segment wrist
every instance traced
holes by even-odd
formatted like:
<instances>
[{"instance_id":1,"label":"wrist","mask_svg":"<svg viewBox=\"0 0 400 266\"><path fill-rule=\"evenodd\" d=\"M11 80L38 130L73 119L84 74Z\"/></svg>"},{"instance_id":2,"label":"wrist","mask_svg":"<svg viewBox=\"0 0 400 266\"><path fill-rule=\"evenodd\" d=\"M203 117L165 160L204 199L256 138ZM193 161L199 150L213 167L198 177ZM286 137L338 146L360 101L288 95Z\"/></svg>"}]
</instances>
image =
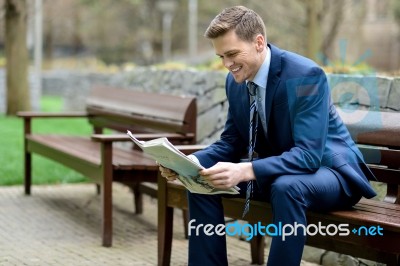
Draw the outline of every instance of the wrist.
<instances>
[{"instance_id":1,"label":"wrist","mask_svg":"<svg viewBox=\"0 0 400 266\"><path fill-rule=\"evenodd\" d=\"M256 179L253 168L253 164L250 162L246 162L241 164L244 169L243 173L244 172L242 176L243 176L243 181L247 181L254 180Z\"/></svg>"}]
</instances>

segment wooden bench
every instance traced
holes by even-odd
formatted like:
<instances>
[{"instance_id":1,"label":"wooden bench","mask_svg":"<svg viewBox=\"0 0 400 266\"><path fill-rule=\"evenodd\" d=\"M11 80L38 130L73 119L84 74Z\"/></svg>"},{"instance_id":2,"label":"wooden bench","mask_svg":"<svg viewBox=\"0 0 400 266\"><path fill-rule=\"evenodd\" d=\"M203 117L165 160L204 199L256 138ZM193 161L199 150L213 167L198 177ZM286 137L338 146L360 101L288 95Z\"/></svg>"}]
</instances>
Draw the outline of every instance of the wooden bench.
<instances>
[{"instance_id":1,"label":"wooden bench","mask_svg":"<svg viewBox=\"0 0 400 266\"><path fill-rule=\"evenodd\" d=\"M400 113L388 113L357 111L350 115L346 115L343 119L373 172L379 181L387 185L386 195L382 201L371 199L363 199L350 210L337 211L326 213L307 212L308 224L316 224L320 222L324 225L345 223L349 225L349 230L363 226L380 226L383 230L383 236L374 236L356 235L351 232L349 236L327 236L317 235L307 237L307 245L384 263L388 265L400 265ZM175 183L167 183L164 178L159 177L158 186L159 199L158 212L158 265L170 265L173 224L173 208L187 208L187 193L182 185ZM272 213L270 205L266 202L251 201L250 211L247 215L247 220L251 225L260 221L266 224L272 223ZM241 219L245 199L233 199L223 198L223 203L225 216L234 219ZM251 257L252 264L264 264L264 253L265 245L263 236L257 236L250 241ZM179 147L184 152L189 154L199 149L195 146Z\"/></svg>"},{"instance_id":2,"label":"wooden bench","mask_svg":"<svg viewBox=\"0 0 400 266\"><path fill-rule=\"evenodd\" d=\"M130 90L98 86L92 89L86 103L86 112L45 113L29 112L19 112L18 115L24 119L24 176L25 194L30 195L32 178L31 174L32 162L31 157L33 153L49 158L81 173L95 182L101 192L102 206L102 245L108 247L112 245L112 181L120 182L130 187L134 193L135 207L136 213L142 213L142 192L157 194L153 191L140 190L139 186L142 181L157 183L158 167L153 159L145 157L140 150L133 148L133 143L126 134L126 130L131 130L140 140L147 140L160 137L168 137L174 144L195 144L196 122L196 99L192 97L185 97L141 92ZM69 136L50 134L36 134L32 132L31 125L33 119L43 118L75 118L85 116L93 127L93 136ZM100 134L107 128L124 134ZM115 145L112 143L127 141L127 148Z\"/></svg>"}]
</instances>

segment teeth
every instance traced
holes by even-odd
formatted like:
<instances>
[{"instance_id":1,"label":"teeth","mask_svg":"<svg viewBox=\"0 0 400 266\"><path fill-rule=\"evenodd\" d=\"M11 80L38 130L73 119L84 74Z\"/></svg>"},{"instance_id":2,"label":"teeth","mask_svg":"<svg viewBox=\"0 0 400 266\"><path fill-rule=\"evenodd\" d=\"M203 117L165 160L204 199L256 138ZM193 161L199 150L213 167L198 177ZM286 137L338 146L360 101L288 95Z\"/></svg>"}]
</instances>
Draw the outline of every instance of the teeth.
<instances>
[{"instance_id":1,"label":"teeth","mask_svg":"<svg viewBox=\"0 0 400 266\"><path fill-rule=\"evenodd\" d=\"M240 68L240 67L233 69L230 71L234 72L238 71Z\"/></svg>"}]
</instances>

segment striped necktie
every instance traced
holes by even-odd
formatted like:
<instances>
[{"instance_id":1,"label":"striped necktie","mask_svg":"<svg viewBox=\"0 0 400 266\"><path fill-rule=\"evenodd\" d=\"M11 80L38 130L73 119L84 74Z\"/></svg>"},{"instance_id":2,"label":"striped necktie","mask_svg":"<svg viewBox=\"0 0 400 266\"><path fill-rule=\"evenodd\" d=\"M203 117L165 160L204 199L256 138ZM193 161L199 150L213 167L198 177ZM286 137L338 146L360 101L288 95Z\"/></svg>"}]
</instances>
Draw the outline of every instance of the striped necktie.
<instances>
[{"instance_id":1,"label":"striped necktie","mask_svg":"<svg viewBox=\"0 0 400 266\"><path fill-rule=\"evenodd\" d=\"M256 144L256 139L258 123L258 115L257 111L256 98L257 90L258 86L255 83L248 81L247 86L250 98L250 117L249 136L248 159L249 162L253 160L255 144ZM250 201L253 191L253 181L251 180L247 182L246 198L245 202L244 211L242 217L246 215L249 210L249 205Z\"/></svg>"}]
</instances>

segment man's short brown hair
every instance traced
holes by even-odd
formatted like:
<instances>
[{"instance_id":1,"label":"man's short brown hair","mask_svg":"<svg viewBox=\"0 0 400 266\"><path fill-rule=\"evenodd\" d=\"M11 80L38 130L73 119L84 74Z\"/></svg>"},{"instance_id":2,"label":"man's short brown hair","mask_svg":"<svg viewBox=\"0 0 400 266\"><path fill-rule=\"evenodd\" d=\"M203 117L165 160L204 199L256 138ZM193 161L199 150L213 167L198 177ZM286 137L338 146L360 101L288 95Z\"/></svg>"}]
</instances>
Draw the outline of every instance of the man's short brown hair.
<instances>
[{"instance_id":1,"label":"man's short brown hair","mask_svg":"<svg viewBox=\"0 0 400 266\"><path fill-rule=\"evenodd\" d=\"M234 30L237 36L241 39L245 41L253 41L255 36L258 34L262 34L266 39L266 30L265 25L261 17L254 11L243 6L233 6L235 7L226 8L212 20L204 35L205 37L210 39L214 39L223 35L229 31Z\"/></svg>"}]
</instances>

